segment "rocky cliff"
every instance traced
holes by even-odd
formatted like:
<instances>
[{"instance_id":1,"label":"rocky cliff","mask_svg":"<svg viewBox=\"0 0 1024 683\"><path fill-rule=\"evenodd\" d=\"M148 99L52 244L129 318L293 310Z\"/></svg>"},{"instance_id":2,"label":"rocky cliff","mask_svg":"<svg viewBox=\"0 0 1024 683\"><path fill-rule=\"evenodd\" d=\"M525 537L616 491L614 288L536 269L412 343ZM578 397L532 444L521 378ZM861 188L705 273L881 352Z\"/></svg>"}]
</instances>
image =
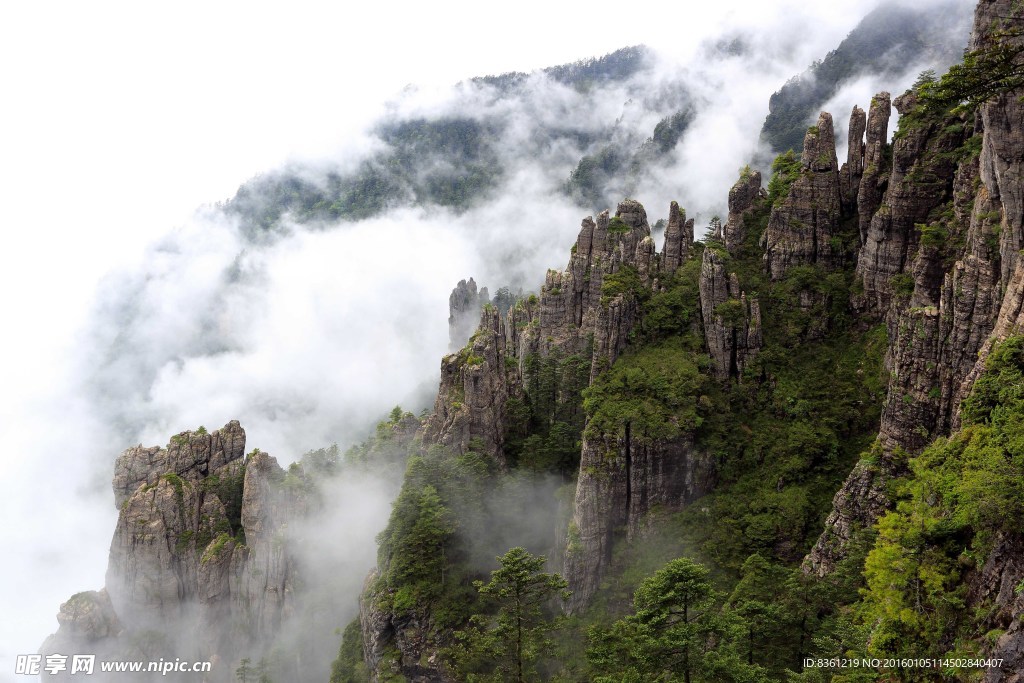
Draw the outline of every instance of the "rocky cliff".
<instances>
[{"instance_id":1,"label":"rocky cliff","mask_svg":"<svg viewBox=\"0 0 1024 683\"><path fill-rule=\"evenodd\" d=\"M810 127L806 134L798 172L786 196L773 208L769 224L761 239L766 269L773 279L780 279L788 269L798 265L820 264L831 268L840 257L834 238L838 237L841 202L840 197L840 177L835 145L832 116L822 111L815 126Z\"/></svg>"},{"instance_id":2,"label":"rocky cliff","mask_svg":"<svg viewBox=\"0 0 1024 683\"><path fill-rule=\"evenodd\" d=\"M959 425L959 406L980 371L992 342L1019 328L1020 290L1014 285L1021 236L1019 167L1024 149L1024 111L1015 94L1004 94L981 105L977 116L920 116L901 128L893 144L891 169L880 166L879 135L888 117L887 93L875 97L869 117L864 175L858 193L858 210L863 241L856 266L862 291L853 296L853 306L887 322L890 341L887 363L891 377L879 432L880 458L859 464L837 495L824 532L804 565L820 575L830 572L857 530L869 528L889 505L885 483L902 472L905 455L917 453L935 437L948 434ZM1005 2L979 3L970 49L1006 40L1007 27L1022 21ZM901 114L914 112L915 96L907 93L894 102ZM885 188L877 205L878 188Z\"/></svg>"},{"instance_id":3,"label":"rocky cliff","mask_svg":"<svg viewBox=\"0 0 1024 683\"><path fill-rule=\"evenodd\" d=\"M128 659L189 658L214 662L209 681L233 680L234 666L242 656L258 657L280 633L281 626L295 608L294 595L297 569L285 530L290 522L302 516L308 504L295 472L285 473L273 457L256 450L245 457L245 432L236 420L209 434L203 429L176 434L165 448L136 446L125 450L117 459L112 491L120 511L111 546L104 590L77 594L60 607L60 629L43 645L42 652L95 652L106 658Z\"/></svg>"}]
</instances>

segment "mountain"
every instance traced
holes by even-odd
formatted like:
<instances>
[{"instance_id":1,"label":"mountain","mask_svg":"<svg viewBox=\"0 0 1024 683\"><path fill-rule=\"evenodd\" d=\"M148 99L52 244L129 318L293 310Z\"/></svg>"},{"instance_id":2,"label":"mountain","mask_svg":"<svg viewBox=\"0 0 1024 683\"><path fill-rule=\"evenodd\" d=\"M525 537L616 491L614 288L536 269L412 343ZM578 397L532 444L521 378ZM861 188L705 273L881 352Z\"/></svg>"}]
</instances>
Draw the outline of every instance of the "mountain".
<instances>
[{"instance_id":1,"label":"mountain","mask_svg":"<svg viewBox=\"0 0 1024 683\"><path fill-rule=\"evenodd\" d=\"M792 78L769 99L769 112L761 131L761 138L775 155L790 149L800 153L806 127L813 123L818 111L845 85L861 77L869 76L878 77L894 82L912 65L918 65L919 70L940 70L960 59L959 46L948 38L950 16L958 17L955 24L967 23L967 8L961 3L951 2L928 6L913 6L894 3L882 4L867 15L837 48L813 64L803 73Z\"/></svg>"},{"instance_id":2,"label":"mountain","mask_svg":"<svg viewBox=\"0 0 1024 683\"><path fill-rule=\"evenodd\" d=\"M1020 670L1019 528L1021 334L1020 185L1024 14L997 0L979 3L968 60L945 76L895 98L883 91L850 117L847 159L838 161L831 114L823 112L804 136L801 156L779 156L766 192L755 171L745 170L729 195L729 219L695 242L692 221L673 203L662 249L656 250L644 207L629 199L583 223L565 270L549 272L538 295L519 300L504 317L485 301L479 328L461 351L444 358L438 399L420 431L424 444L413 458L360 605L361 643L354 629L343 646L333 680L360 680L356 671L368 671L372 680L447 681L503 670L505 656L551 679L682 680L680 666L699 680L821 679L842 673L836 652L856 652L879 676L908 666L888 661L959 657L981 663L941 664L950 677L984 672L985 680L1015 680ZM486 494L519 477L560 476L575 493L571 507L550 502L545 513L561 531L560 541L519 539L565 577L570 591L558 641L524 655L480 638L501 631L502 603L466 592L466 584L495 566L480 565L481 530L503 528L505 514L485 505ZM653 609L645 586L682 591L693 583L665 584L680 555L702 562L719 591L690 616L699 639ZM1013 65L993 88L984 84L996 63ZM658 659L686 643L695 649L687 659ZM902 116L891 146L887 128L893 105ZM903 668L906 680L931 680L929 671ZM423 550L425 533L443 553Z\"/></svg>"},{"instance_id":3,"label":"mountain","mask_svg":"<svg viewBox=\"0 0 1024 683\"><path fill-rule=\"evenodd\" d=\"M673 201L658 236L643 204L631 198L583 219L563 270L549 270L536 293L479 289L474 278L458 282L448 303L452 353L442 359L434 405L417 416L397 407L361 445L314 450L288 468L248 444L240 422L179 432L163 447L129 447L117 460L112 486L119 513L104 589L76 594L60 607L60 629L43 646L44 653L89 651L116 660L153 660L194 653L215 665L208 680L456 681L474 680L842 680L836 654L851 653L869 663L865 676L929 680L933 671L881 662L966 658L1000 663L949 667L945 675L1012 681L1020 670L1021 496L1019 489L1024 275L1019 172L1024 156L1020 69L1024 14L1009 0L981 0L964 64L897 97L881 91L849 116L845 160L838 157L833 115L822 111L804 134L800 153L777 156L770 176L745 166L722 202L729 213L704 225ZM388 150L364 162L382 169L381 206L367 187L290 174L255 180L229 204L250 249L279 238L296 224L324 230L362 201L368 216L388 203L461 202L501 175L503 123L496 117L392 120L377 130ZM642 72L646 52L634 49L567 68L481 79L494 106L532 77L548 80L572 101ZM635 160L686 133L686 94L676 94L639 118L667 122L622 165L609 162L598 185L630 182ZM376 564L367 577L350 548L369 545L383 518ZM552 223L550 205L520 210L523 222ZM600 158L603 139L558 152L569 159L585 148ZM374 486L391 513L363 506ZM326 523L342 507L365 514ZM743 56L743 43L727 43L719 53ZM465 181L464 192L430 194ZM901 115L890 144L892 107Z\"/></svg>"}]
</instances>

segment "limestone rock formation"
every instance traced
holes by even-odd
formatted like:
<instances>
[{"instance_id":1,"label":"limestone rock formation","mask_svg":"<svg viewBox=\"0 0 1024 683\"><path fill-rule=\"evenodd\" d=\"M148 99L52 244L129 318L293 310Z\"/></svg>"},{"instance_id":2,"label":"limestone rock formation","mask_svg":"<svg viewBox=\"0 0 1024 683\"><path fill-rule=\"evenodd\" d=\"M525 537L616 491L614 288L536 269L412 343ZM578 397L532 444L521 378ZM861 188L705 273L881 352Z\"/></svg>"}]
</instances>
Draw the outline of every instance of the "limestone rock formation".
<instances>
[{"instance_id":1,"label":"limestone rock formation","mask_svg":"<svg viewBox=\"0 0 1024 683\"><path fill-rule=\"evenodd\" d=\"M951 153L961 146L964 138L962 126L951 126L949 121L934 121L924 125L912 127L894 142L892 170L882 202L868 223L856 270L864 293L855 303L860 308L880 316L887 312L894 293L891 280L894 276L910 270L918 245L919 238L917 225L928 223L931 213L950 199L956 167ZM909 93L895 99L894 104L902 116L909 113L916 104L915 96ZM871 189L870 175L866 172L863 184L869 194ZM871 209L865 205L864 212Z\"/></svg>"},{"instance_id":2,"label":"limestone rock formation","mask_svg":"<svg viewBox=\"0 0 1024 683\"><path fill-rule=\"evenodd\" d=\"M808 129L801 158L801 169L788 194L779 205L773 207L769 222L761 241L766 268L772 279L780 279L790 267L816 263L830 268L841 254L837 254L831 239L838 233L840 214L840 187L832 118L830 114L822 111L816 125Z\"/></svg>"},{"instance_id":3,"label":"limestone rock formation","mask_svg":"<svg viewBox=\"0 0 1024 683\"><path fill-rule=\"evenodd\" d=\"M756 355L761 346L761 320L759 304L756 299L748 300L740 288L738 279L735 274L727 276L723 258L714 245L710 243L704 250L699 286L701 309L706 346L713 362L717 379L739 378L750 359Z\"/></svg>"},{"instance_id":4,"label":"limestone rock formation","mask_svg":"<svg viewBox=\"0 0 1024 683\"><path fill-rule=\"evenodd\" d=\"M276 638L293 607L295 565L284 529L307 511L303 490L281 485L287 476L270 455L256 451L244 459L245 433L236 420L215 431L181 432L164 448L129 447L117 460L112 488L121 510L111 544L105 590L78 594L61 606L60 629L43 645L123 657L190 653L196 658L232 662ZM229 680L232 674L225 665L210 680Z\"/></svg>"},{"instance_id":5,"label":"limestone rock formation","mask_svg":"<svg viewBox=\"0 0 1024 683\"><path fill-rule=\"evenodd\" d=\"M766 194L761 186L762 177L760 172L746 169L740 178L729 191L728 200L728 218L723 230L723 236L726 249L730 253L735 253L742 245L746 237L745 221L755 205L758 198L762 197Z\"/></svg>"},{"instance_id":6,"label":"limestone rock formation","mask_svg":"<svg viewBox=\"0 0 1024 683\"><path fill-rule=\"evenodd\" d=\"M864 172L865 156L865 146L863 141L866 125L866 118L864 110L855 105L852 111L848 129L848 136L847 159L840 169L840 191L841 209L843 214L850 214L856 210L859 186Z\"/></svg>"},{"instance_id":7,"label":"limestone rock formation","mask_svg":"<svg viewBox=\"0 0 1024 683\"><path fill-rule=\"evenodd\" d=\"M504 324L495 306L486 306L481 314L479 329L460 352L445 357L442 362L440 387L433 412L423 427L424 442L443 445L461 453L472 450L484 453L504 467L506 463L503 442L506 431L506 401L519 392L519 377L513 363L505 362L509 357Z\"/></svg>"},{"instance_id":8,"label":"limestone rock formation","mask_svg":"<svg viewBox=\"0 0 1024 683\"><path fill-rule=\"evenodd\" d=\"M694 238L694 220L686 218L685 213L674 200L670 205L668 222L666 226L664 247L662 252L661 269L667 276L671 276L687 258L692 250Z\"/></svg>"},{"instance_id":9,"label":"limestone rock formation","mask_svg":"<svg viewBox=\"0 0 1024 683\"><path fill-rule=\"evenodd\" d=\"M881 186L870 179L880 139L874 122L888 118L887 104L881 95L875 98L869 118L866 167L858 198L861 227L865 237L856 269L864 294L852 297L855 307L886 320L891 344L887 360L891 378L880 427L878 444L880 455L869 479L863 464L853 471L837 494L825 530L804 563L805 571L827 574L843 556L852 531L870 527L889 506L884 482L901 472L899 452L917 453L934 438L959 428L959 406L980 373L993 342L1024 329L1024 289L1020 272L1021 214L1019 171L1024 152L1024 110L1017 93L1007 93L981 105L980 116L972 120L925 120L899 136L894 145L892 170L879 204L872 193ZM1022 40L998 33L1001 20L1013 14L1007 1L983 0L978 6L971 46L976 48L996 40ZM916 103L911 94L894 101L902 115ZM1024 646L1024 637L1018 636L1010 650ZM970 154L980 137L980 155Z\"/></svg>"},{"instance_id":10,"label":"limestone rock formation","mask_svg":"<svg viewBox=\"0 0 1024 683\"><path fill-rule=\"evenodd\" d=\"M460 280L449 297L449 350L453 352L464 346L466 342L475 330L479 319L479 314L482 306L489 302L486 288L478 292L476 281L471 277L468 281Z\"/></svg>"},{"instance_id":11,"label":"limestone rock formation","mask_svg":"<svg viewBox=\"0 0 1024 683\"><path fill-rule=\"evenodd\" d=\"M867 122L862 172L855 193L859 232L861 246L865 243L871 219L881 203L882 196L887 188L891 165L886 158L886 149L888 145L888 124L891 114L891 95L883 91L874 96L870 104Z\"/></svg>"},{"instance_id":12,"label":"limestone rock formation","mask_svg":"<svg viewBox=\"0 0 1024 683\"><path fill-rule=\"evenodd\" d=\"M125 451L116 461L113 485L116 506L120 508L128 497L142 484L155 485L163 474L172 473L188 481L195 482L207 476L226 464L243 457L245 434L237 421L231 421L224 428L208 434L203 428L194 432L184 432L173 438L167 448L136 446Z\"/></svg>"},{"instance_id":13,"label":"limestone rock formation","mask_svg":"<svg viewBox=\"0 0 1024 683\"><path fill-rule=\"evenodd\" d=\"M582 446L581 462L565 558L564 575L573 591L566 608L571 612L579 611L589 603L610 563L613 541L618 529L625 527L628 539L639 533L641 520L655 508L674 510L708 491L714 483L714 468L710 456L694 447L691 434L668 442L651 441L632 433L627 425L623 434L603 434L586 437Z\"/></svg>"}]
</instances>

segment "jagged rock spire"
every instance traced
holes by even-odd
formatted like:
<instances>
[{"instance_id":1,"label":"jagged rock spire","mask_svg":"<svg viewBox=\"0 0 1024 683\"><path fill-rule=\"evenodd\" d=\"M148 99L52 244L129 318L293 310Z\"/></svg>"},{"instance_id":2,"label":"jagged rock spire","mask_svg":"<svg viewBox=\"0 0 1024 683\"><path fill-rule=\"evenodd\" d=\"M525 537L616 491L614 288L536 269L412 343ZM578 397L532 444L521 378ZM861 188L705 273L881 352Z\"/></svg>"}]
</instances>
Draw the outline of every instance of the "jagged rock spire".
<instances>
[{"instance_id":1,"label":"jagged rock spire","mask_svg":"<svg viewBox=\"0 0 1024 683\"><path fill-rule=\"evenodd\" d=\"M864 159L865 147L863 139L866 126L866 113L858 106L854 105L851 115L848 130L848 138L847 159L840 171L840 183L841 205L844 214L852 213L856 208L858 190L864 168Z\"/></svg>"},{"instance_id":2,"label":"jagged rock spire","mask_svg":"<svg viewBox=\"0 0 1024 683\"><path fill-rule=\"evenodd\" d=\"M449 351L455 351L463 347L476 328L479 321L480 308L489 301L486 287L478 293L476 281L471 277L467 280L460 280L449 297Z\"/></svg>"},{"instance_id":3,"label":"jagged rock spire","mask_svg":"<svg viewBox=\"0 0 1024 683\"><path fill-rule=\"evenodd\" d=\"M761 344L761 322L759 305L756 299L748 300L740 287L737 275L733 273L727 276L723 256L717 252L715 247L708 245L704 251L699 286L702 319L706 344L714 366L716 376L720 381L739 377L747 363L759 352Z\"/></svg>"},{"instance_id":4,"label":"jagged rock spire","mask_svg":"<svg viewBox=\"0 0 1024 683\"><path fill-rule=\"evenodd\" d=\"M875 95L872 99L867 120L867 139L864 149L864 166L856 197L861 246L865 243L871 219L880 204L888 179L889 169L884 162L884 152L888 137L888 124L891 114L890 94L884 91Z\"/></svg>"},{"instance_id":5,"label":"jagged rock spire","mask_svg":"<svg viewBox=\"0 0 1024 683\"><path fill-rule=\"evenodd\" d=\"M761 186L762 178L760 171L745 169L741 176L729 191L728 200L729 213L727 221L724 227L724 240L727 251L734 253L742 244L746 236L745 225L745 218L753 208L758 198L766 195Z\"/></svg>"},{"instance_id":6,"label":"jagged rock spire","mask_svg":"<svg viewBox=\"0 0 1024 683\"><path fill-rule=\"evenodd\" d=\"M799 174L793 181L788 196L778 205L774 207L761 243L765 251L764 259L767 271L773 279L780 279L791 266L816 263L831 267L838 255L834 254L831 239L837 231L840 215L839 177L835 147L832 117L826 112L821 112L816 126L809 128L805 138Z\"/></svg>"},{"instance_id":7,"label":"jagged rock spire","mask_svg":"<svg viewBox=\"0 0 1024 683\"><path fill-rule=\"evenodd\" d=\"M681 209L676 201L672 201L670 205L668 222L665 233L665 242L662 257L662 269L665 274L670 276L679 268L689 255L694 239L694 220L686 218L685 210Z\"/></svg>"}]
</instances>

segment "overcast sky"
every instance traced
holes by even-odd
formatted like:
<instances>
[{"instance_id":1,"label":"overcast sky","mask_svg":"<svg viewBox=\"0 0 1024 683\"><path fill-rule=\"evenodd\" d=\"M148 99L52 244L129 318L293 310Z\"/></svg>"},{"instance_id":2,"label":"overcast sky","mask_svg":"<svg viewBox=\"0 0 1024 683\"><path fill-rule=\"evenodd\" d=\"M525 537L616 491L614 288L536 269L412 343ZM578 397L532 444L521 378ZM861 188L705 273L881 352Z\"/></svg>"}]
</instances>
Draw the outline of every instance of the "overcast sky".
<instances>
[{"instance_id":1,"label":"overcast sky","mask_svg":"<svg viewBox=\"0 0 1024 683\"><path fill-rule=\"evenodd\" d=\"M114 513L110 508L101 543L75 526L85 513L63 504L73 496L37 479L40 463L91 435L72 414L88 410L67 394L68 365L100 277L140 259L147 244L183 223L197 206L229 198L243 181L284 161L344 154L348 142L407 84L442 86L477 75L532 69L602 54L639 42L682 56L732 22L748 27L798 15L815 41L832 48L873 4L787 2L671 3L634 0L630 2L522 2L493 5L477 2L392 3L230 2L121 3L101 2L6 3L0 13L0 199L3 209L0 261L0 465L3 556L37 553L33 538L59 536L69 554L80 553L80 574L40 575L14 558L0 572L4 595L0 632L0 682L13 670L6 664L12 655L33 650L57 624L53 617L61 600L79 590L101 587ZM38 520L14 519L4 503L12 489L38 491ZM67 434L70 424L84 433Z\"/></svg>"}]
</instances>

